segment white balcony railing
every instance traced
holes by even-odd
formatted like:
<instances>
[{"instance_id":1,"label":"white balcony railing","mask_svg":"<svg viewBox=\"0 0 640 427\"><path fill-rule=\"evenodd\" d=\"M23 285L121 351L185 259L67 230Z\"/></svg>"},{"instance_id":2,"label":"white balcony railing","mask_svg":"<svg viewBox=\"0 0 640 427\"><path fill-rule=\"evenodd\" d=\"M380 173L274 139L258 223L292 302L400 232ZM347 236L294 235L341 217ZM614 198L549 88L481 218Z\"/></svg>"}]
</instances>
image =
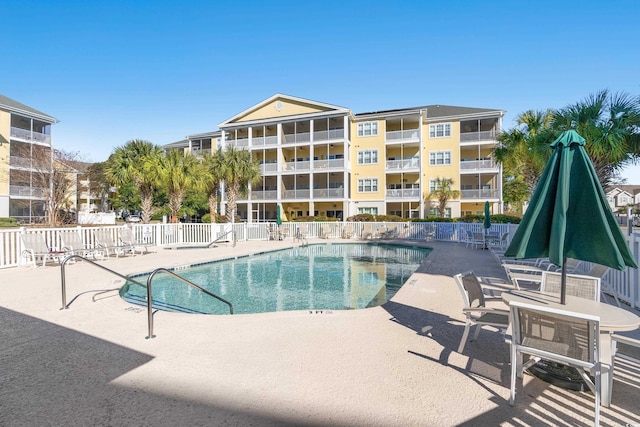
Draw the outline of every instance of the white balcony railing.
<instances>
[{"instance_id":1,"label":"white balcony railing","mask_svg":"<svg viewBox=\"0 0 640 427\"><path fill-rule=\"evenodd\" d=\"M50 145L51 143L51 136L47 134L43 134L38 132L33 132L29 130L14 127L10 127L10 136L13 138L17 138L22 140L42 143Z\"/></svg>"},{"instance_id":2,"label":"white balcony railing","mask_svg":"<svg viewBox=\"0 0 640 427\"><path fill-rule=\"evenodd\" d=\"M313 131L313 137L314 141L323 141L339 139L344 139L344 128L336 129L322 131Z\"/></svg>"},{"instance_id":3,"label":"white balcony railing","mask_svg":"<svg viewBox=\"0 0 640 427\"><path fill-rule=\"evenodd\" d=\"M461 190L461 199L486 199L488 198L495 199L499 198L499 191L495 189L478 189L474 190Z\"/></svg>"},{"instance_id":4,"label":"white balcony railing","mask_svg":"<svg viewBox=\"0 0 640 427\"><path fill-rule=\"evenodd\" d=\"M314 199L332 198L340 198L344 197L344 188L324 188L320 189L313 189L313 195Z\"/></svg>"},{"instance_id":5,"label":"white balcony railing","mask_svg":"<svg viewBox=\"0 0 640 427\"><path fill-rule=\"evenodd\" d=\"M291 161L290 162L286 162L283 166L283 170L286 171L310 171L311 167L311 162L309 161L299 161L295 162Z\"/></svg>"},{"instance_id":6,"label":"white balcony railing","mask_svg":"<svg viewBox=\"0 0 640 427\"><path fill-rule=\"evenodd\" d=\"M310 197L310 190L308 189L298 189L296 190L284 190L283 193L283 198L288 199L309 199Z\"/></svg>"},{"instance_id":7,"label":"white balcony railing","mask_svg":"<svg viewBox=\"0 0 640 427\"><path fill-rule=\"evenodd\" d=\"M472 132L460 133L460 141L463 142L490 141L495 140L497 135L497 130L492 130L490 131Z\"/></svg>"},{"instance_id":8,"label":"white balcony railing","mask_svg":"<svg viewBox=\"0 0 640 427\"><path fill-rule=\"evenodd\" d=\"M386 132L385 137L387 142L394 142L406 140L417 140L419 136L419 132L418 129L411 129L407 130L390 131Z\"/></svg>"},{"instance_id":9,"label":"white balcony railing","mask_svg":"<svg viewBox=\"0 0 640 427\"><path fill-rule=\"evenodd\" d=\"M261 173L272 172L277 172L278 168L278 167L277 163L265 163L260 165L259 164Z\"/></svg>"},{"instance_id":10,"label":"white balcony railing","mask_svg":"<svg viewBox=\"0 0 640 427\"><path fill-rule=\"evenodd\" d=\"M45 197L45 190L38 188L32 188L28 186L21 186L11 185L9 189L10 195L13 196L32 197L41 198Z\"/></svg>"},{"instance_id":11,"label":"white balcony railing","mask_svg":"<svg viewBox=\"0 0 640 427\"><path fill-rule=\"evenodd\" d=\"M237 139L227 139L225 142L227 145L237 147L248 147L249 145L249 139L247 138L239 138Z\"/></svg>"},{"instance_id":12,"label":"white balcony railing","mask_svg":"<svg viewBox=\"0 0 640 427\"><path fill-rule=\"evenodd\" d=\"M413 159L395 160L390 160L386 161L386 170L390 171L391 170L402 170L419 169L419 158L411 158Z\"/></svg>"},{"instance_id":13,"label":"white balcony railing","mask_svg":"<svg viewBox=\"0 0 640 427\"><path fill-rule=\"evenodd\" d=\"M254 200L276 200L277 198L277 191L275 190L268 190L266 191L252 191L251 194L251 199Z\"/></svg>"},{"instance_id":14,"label":"white balcony railing","mask_svg":"<svg viewBox=\"0 0 640 427\"><path fill-rule=\"evenodd\" d=\"M252 146L256 146L277 145L278 139L276 135L271 136L253 137L252 136L251 142Z\"/></svg>"},{"instance_id":15,"label":"white balcony railing","mask_svg":"<svg viewBox=\"0 0 640 427\"><path fill-rule=\"evenodd\" d=\"M386 199L420 199L420 189L386 189Z\"/></svg>"},{"instance_id":16,"label":"white balcony railing","mask_svg":"<svg viewBox=\"0 0 640 427\"><path fill-rule=\"evenodd\" d=\"M314 170L339 169L343 169L345 164L344 159L329 159L325 160L317 160L313 162Z\"/></svg>"},{"instance_id":17,"label":"white balcony railing","mask_svg":"<svg viewBox=\"0 0 640 427\"><path fill-rule=\"evenodd\" d=\"M489 160L469 161L461 161L460 166L461 172L468 171L492 170L494 170L498 168L497 164L494 160L490 159Z\"/></svg>"},{"instance_id":18,"label":"white balcony railing","mask_svg":"<svg viewBox=\"0 0 640 427\"><path fill-rule=\"evenodd\" d=\"M10 156L9 162L10 166L14 166L21 167L30 168L31 166L31 159L22 157L14 156Z\"/></svg>"},{"instance_id":19,"label":"white balcony railing","mask_svg":"<svg viewBox=\"0 0 640 427\"><path fill-rule=\"evenodd\" d=\"M290 144L304 142L310 142L310 132L300 132L302 133L289 134L285 134L282 136L283 142L283 144Z\"/></svg>"}]
</instances>

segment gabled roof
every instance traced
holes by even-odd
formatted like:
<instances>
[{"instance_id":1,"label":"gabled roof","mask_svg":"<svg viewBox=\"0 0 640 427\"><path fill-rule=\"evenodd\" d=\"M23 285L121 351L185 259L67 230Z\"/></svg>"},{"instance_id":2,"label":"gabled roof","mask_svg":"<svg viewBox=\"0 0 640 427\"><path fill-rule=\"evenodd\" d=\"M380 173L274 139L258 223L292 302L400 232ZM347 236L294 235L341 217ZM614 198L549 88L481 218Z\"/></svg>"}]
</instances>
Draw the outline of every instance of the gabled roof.
<instances>
[{"instance_id":1,"label":"gabled roof","mask_svg":"<svg viewBox=\"0 0 640 427\"><path fill-rule=\"evenodd\" d=\"M241 122L246 125L263 122L271 121L275 118L281 118L286 117L291 119L296 118L312 117L312 116L334 112L337 114L352 114L349 109L342 107L281 94L275 94L269 98L251 107L217 125L221 128L228 127ZM251 119L251 115L271 104L275 106L276 112L270 117L261 117L257 116ZM288 104L294 104L302 108L303 111L296 111L291 114L278 110L278 105L282 106Z\"/></svg>"},{"instance_id":2,"label":"gabled roof","mask_svg":"<svg viewBox=\"0 0 640 427\"><path fill-rule=\"evenodd\" d=\"M19 102L7 97L0 94L0 110L5 110L14 113L45 121L51 123L56 123L58 120L44 113L39 111Z\"/></svg>"},{"instance_id":3,"label":"gabled roof","mask_svg":"<svg viewBox=\"0 0 640 427\"><path fill-rule=\"evenodd\" d=\"M507 111L496 109L478 108L441 105L426 105L416 107L360 113L355 114L356 119L379 117L397 116L405 114L415 114L423 112L425 121L431 121L447 119L453 119L476 118L485 116L488 117L504 116Z\"/></svg>"}]
</instances>

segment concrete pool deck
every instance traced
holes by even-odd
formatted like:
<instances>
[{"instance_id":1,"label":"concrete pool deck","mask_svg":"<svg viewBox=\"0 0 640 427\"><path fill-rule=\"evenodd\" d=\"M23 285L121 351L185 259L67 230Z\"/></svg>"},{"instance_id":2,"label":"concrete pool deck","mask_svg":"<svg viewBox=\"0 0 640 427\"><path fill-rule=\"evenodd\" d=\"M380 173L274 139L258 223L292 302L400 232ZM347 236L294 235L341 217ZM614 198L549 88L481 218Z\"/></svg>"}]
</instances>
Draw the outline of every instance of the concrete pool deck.
<instances>
[{"instance_id":1,"label":"concrete pool deck","mask_svg":"<svg viewBox=\"0 0 640 427\"><path fill-rule=\"evenodd\" d=\"M0 271L0 426L62 425L230 425L441 426L464 425L593 425L593 399L590 395L560 389L528 375L523 378L514 408L509 405L509 353L501 334L484 328L478 341L468 343L462 355L456 352L464 327L461 297L451 275L473 269L478 275L505 279L502 270L490 253L455 243L427 242L434 250L395 297L384 306L354 311L305 311L226 316L210 316L167 313L155 314L155 339L147 339L146 310L126 303L111 292L93 303L91 290L111 288L122 284L119 278L81 261L67 266L67 301L75 299L68 310L61 310L60 266L11 268ZM293 246L290 240L241 242L235 247L221 243L217 248L180 251L151 248L152 253L99 261L106 267L128 274ZM630 366L627 379L623 367L614 384L612 407L601 409L601 425L640 424L640 383L637 367ZM504 307L499 299L491 303Z\"/></svg>"}]
</instances>

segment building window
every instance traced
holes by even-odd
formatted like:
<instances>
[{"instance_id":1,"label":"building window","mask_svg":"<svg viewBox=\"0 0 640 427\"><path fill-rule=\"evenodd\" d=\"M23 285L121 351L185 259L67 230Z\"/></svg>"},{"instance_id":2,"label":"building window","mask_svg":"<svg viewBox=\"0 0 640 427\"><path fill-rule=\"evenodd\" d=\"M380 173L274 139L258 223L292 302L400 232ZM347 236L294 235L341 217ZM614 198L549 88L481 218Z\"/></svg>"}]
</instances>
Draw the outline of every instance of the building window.
<instances>
[{"instance_id":1,"label":"building window","mask_svg":"<svg viewBox=\"0 0 640 427\"><path fill-rule=\"evenodd\" d=\"M377 192L378 190L378 179L376 178L367 178L363 179L359 179L358 182L358 192L362 193L365 192Z\"/></svg>"},{"instance_id":2,"label":"building window","mask_svg":"<svg viewBox=\"0 0 640 427\"><path fill-rule=\"evenodd\" d=\"M440 181L438 180L432 179L434 180L429 180L429 192L431 192L431 193L438 190L440 187Z\"/></svg>"},{"instance_id":3,"label":"building window","mask_svg":"<svg viewBox=\"0 0 640 427\"><path fill-rule=\"evenodd\" d=\"M429 166L446 165L451 165L451 151L439 151L437 152L429 152Z\"/></svg>"},{"instance_id":4,"label":"building window","mask_svg":"<svg viewBox=\"0 0 640 427\"><path fill-rule=\"evenodd\" d=\"M361 123L358 123L357 128L357 133L358 137L369 136L377 136L378 134L378 123L376 122L365 122Z\"/></svg>"},{"instance_id":5,"label":"building window","mask_svg":"<svg viewBox=\"0 0 640 427\"><path fill-rule=\"evenodd\" d=\"M365 214L378 215L378 208L376 207L359 207L358 210L358 214Z\"/></svg>"},{"instance_id":6,"label":"building window","mask_svg":"<svg viewBox=\"0 0 640 427\"><path fill-rule=\"evenodd\" d=\"M429 126L429 138L434 138L451 137L451 123L443 123L441 124L434 124Z\"/></svg>"},{"instance_id":7,"label":"building window","mask_svg":"<svg viewBox=\"0 0 640 427\"><path fill-rule=\"evenodd\" d=\"M378 151L376 150L368 150L364 151L358 151L357 156L357 163L361 165L364 164L377 164L378 162Z\"/></svg>"},{"instance_id":8,"label":"building window","mask_svg":"<svg viewBox=\"0 0 640 427\"><path fill-rule=\"evenodd\" d=\"M435 208L430 208L429 213L430 216L435 216L440 217L440 213L439 209ZM451 208L445 208L445 218L451 218Z\"/></svg>"}]
</instances>

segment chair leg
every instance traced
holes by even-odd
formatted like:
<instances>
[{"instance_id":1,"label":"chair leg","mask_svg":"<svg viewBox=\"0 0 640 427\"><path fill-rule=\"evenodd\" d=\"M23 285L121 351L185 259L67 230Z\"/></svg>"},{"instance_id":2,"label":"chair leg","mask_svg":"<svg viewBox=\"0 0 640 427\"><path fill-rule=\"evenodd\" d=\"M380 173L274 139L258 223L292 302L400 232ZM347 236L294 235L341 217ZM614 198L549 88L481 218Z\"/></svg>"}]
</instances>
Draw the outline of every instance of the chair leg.
<instances>
[{"instance_id":1,"label":"chair leg","mask_svg":"<svg viewBox=\"0 0 640 427\"><path fill-rule=\"evenodd\" d=\"M516 386L517 371L520 364L518 361L518 356L517 352L516 347L512 345L511 348L511 373L510 396L509 403L512 407L515 404Z\"/></svg>"},{"instance_id":2,"label":"chair leg","mask_svg":"<svg viewBox=\"0 0 640 427\"><path fill-rule=\"evenodd\" d=\"M462 353L466 343L469 333L471 325L471 323L467 322L465 326L465 328L460 344L459 343L458 353Z\"/></svg>"}]
</instances>

